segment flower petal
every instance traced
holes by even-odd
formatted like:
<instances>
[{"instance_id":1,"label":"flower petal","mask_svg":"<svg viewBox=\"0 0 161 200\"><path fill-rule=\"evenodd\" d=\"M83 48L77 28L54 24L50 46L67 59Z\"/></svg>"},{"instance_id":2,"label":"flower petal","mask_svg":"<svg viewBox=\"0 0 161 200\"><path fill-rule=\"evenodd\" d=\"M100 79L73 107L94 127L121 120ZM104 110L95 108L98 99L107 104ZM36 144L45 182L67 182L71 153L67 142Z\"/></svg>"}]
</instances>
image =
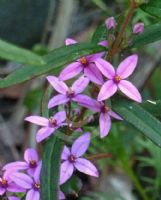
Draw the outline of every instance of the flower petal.
<instances>
[{"instance_id":1,"label":"flower petal","mask_svg":"<svg viewBox=\"0 0 161 200\"><path fill-rule=\"evenodd\" d=\"M49 123L48 119L40 116L28 116L30 117L26 117L25 120L29 122L33 123L37 125L44 126L48 126L48 122Z\"/></svg>"},{"instance_id":2,"label":"flower petal","mask_svg":"<svg viewBox=\"0 0 161 200\"><path fill-rule=\"evenodd\" d=\"M108 41L106 40L104 40L98 43L98 44L105 47L108 47Z\"/></svg>"},{"instance_id":3,"label":"flower petal","mask_svg":"<svg viewBox=\"0 0 161 200\"><path fill-rule=\"evenodd\" d=\"M71 153L70 152L69 148L65 145L62 152L61 157L62 160L67 160Z\"/></svg>"},{"instance_id":4,"label":"flower petal","mask_svg":"<svg viewBox=\"0 0 161 200\"><path fill-rule=\"evenodd\" d=\"M32 189L28 191L26 196L26 200L40 200L40 195L39 191L37 191L33 189Z\"/></svg>"},{"instance_id":5,"label":"flower petal","mask_svg":"<svg viewBox=\"0 0 161 200\"><path fill-rule=\"evenodd\" d=\"M75 168L79 171L86 174L91 176L98 177L99 175L97 168L89 161L86 159L82 158L78 158L76 162L74 164Z\"/></svg>"},{"instance_id":6,"label":"flower petal","mask_svg":"<svg viewBox=\"0 0 161 200\"><path fill-rule=\"evenodd\" d=\"M76 139L73 144L71 149L71 153L77 157L79 157L83 155L85 153L89 146L90 142L90 132L89 134L88 132L84 134Z\"/></svg>"},{"instance_id":7,"label":"flower petal","mask_svg":"<svg viewBox=\"0 0 161 200\"><path fill-rule=\"evenodd\" d=\"M42 166L42 161L40 161L35 171L34 176L34 180L36 183L40 183L40 174Z\"/></svg>"},{"instance_id":8,"label":"flower petal","mask_svg":"<svg viewBox=\"0 0 161 200\"><path fill-rule=\"evenodd\" d=\"M108 112L110 116L114 118L119 120L123 120L122 117L121 117L116 113L111 110Z\"/></svg>"},{"instance_id":9,"label":"flower petal","mask_svg":"<svg viewBox=\"0 0 161 200\"><path fill-rule=\"evenodd\" d=\"M63 192L59 191L58 196L59 194L59 200L65 200L65 196Z\"/></svg>"},{"instance_id":10,"label":"flower petal","mask_svg":"<svg viewBox=\"0 0 161 200\"><path fill-rule=\"evenodd\" d=\"M80 95L76 95L76 96L73 100L80 104L82 106L90 109L96 112L99 112L100 111L100 107L101 107L99 102L93 99L86 95L84 95L78 94Z\"/></svg>"},{"instance_id":11,"label":"flower petal","mask_svg":"<svg viewBox=\"0 0 161 200\"><path fill-rule=\"evenodd\" d=\"M69 100L69 98L65 95L63 94L59 94L53 97L49 100L48 107L49 109L59 105L67 103Z\"/></svg>"},{"instance_id":12,"label":"flower petal","mask_svg":"<svg viewBox=\"0 0 161 200\"><path fill-rule=\"evenodd\" d=\"M65 44L66 46L78 43L77 41L71 38L67 38L65 41Z\"/></svg>"},{"instance_id":13,"label":"flower petal","mask_svg":"<svg viewBox=\"0 0 161 200\"><path fill-rule=\"evenodd\" d=\"M142 102L142 98L137 88L130 82L125 80L121 80L119 84L118 85L119 89L127 96L131 99L132 99L137 102L141 103Z\"/></svg>"},{"instance_id":14,"label":"flower petal","mask_svg":"<svg viewBox=\"0 0 161 200\"><path fill-rule=\"evenodd\" d=\"M132 55L123 60L119 65L116 71L116 75L117 74L123 79L124 79L130 76L133 72L136 67L138 61L138 57L135 53L134 55Z\"/></svg>"},{"instance_id":15,"label":"flower petal","mask_svg":"<svg viewBox=\"0 0 161 200\"><path fill-rule=\"evenodd\" d=\"M106 136L108 134L111 127L111 119L108 113L101 113L99 118L100 130L100 137L102 138Z\"/></svg>"},{"instance_id":16,"label":"flower petal","mask_svg":"<svg viewBox=\"0 0 161 200\"><path fill-rule=\"evenodd\" d=\"M68 161L64 161L61 165L60 172L60 185L64 183L72 176L74 169L74 168L73 164Z\"/></svg>"},{"instance_id":17,"label":"flower petal","mask_svg":"<svg viewBox=\"0 0 161 200\"><path fill-rule=\"evenodd\" d=\"M75 93L75 94L79 94L79 93L83 92L88 85L89 83L89 79L83 76L82 75L79 79L74 82L71 88Z\"/></svg>"},{"instance_id":18,"label":"flower petal","mask_svg":"<svg viewBox=\"0 0 161 200\"><path fill-rule=\"evenodd\" d=\"M100 72L97 68L95 64L92 63L90 64L86 67L84 69L84 74L93 82L99 85L102 85L104 81L103 80L102 74Z\"/></svg>"},{"instance_id":19,"label":"flower petal","mask_svg":"<svg viewBox=\"0 0 161 200\"><path fill-rule=\"evenodd\" d=\"M94 62L97 58L102 58L105 54L105 52L99 52L101 53L97 53L90 55L86 56L88 63Z\"/></svg>"},{"instance_id":20,"label":"flower petal","mask_svg":"<svg viewBox=\"0 0 161 200\"><path fill-rule=\"evenodd\" d=\"M82 64L79 62L74 62L72 63L67 66L60 72L59 79L64 81L67 80L68 80L78 75L83 69Z\"/></svg>"},{"instance_id":21,"label":"flower petal","mask_svg":"<svg viewBox=\"0 0 161 200\"><path fill-rule=\"evenodd\" d=\"M6 191L6 189L1 187L0 185L0 195L2 196Z\"/></svg>"},{"instance_id":22,"label":"flower petal","mask_svg":"<svg viewBox=\"0 0 161 200\"><path fill-rule=\"evenodd\" d=\"M101 88L99 93L98 96L97 100L100 101L107 99L115 94L117 90L117 85L112 81L114 80L109 80L105 82Z\"/></svg>"},{"instance_id":23,"label":"flower petal","mask_svg":"<svg viewBox=\"0 0 161 200\"><path fill-rule=\"evenodd\" d=\"M19 186L16 184L12 182L12 183L9 184L7 188L7 190L10 192L14 192L16 193L19 192L17 193L21 192L25 192L25 188L24 190L21 186Z\"/></svg>"},{"instance_id":24,"label":"flower petal","mask_svg":"<svg viewBox=\"0 0 161 200\"><path fill-rule=\"evenodd\" d=\"M95 60L95 63L97 67L101 72L103 75L110 79L114 79L113 78L115 75L115 70L113 66L108 62L105 60L101 58L99 58Z\"/></svg>"},{"instance_id":25,"label":"flower petal","mask_svg":"<svg viewBox=\"0 0 161 200\"><path fill-rule=\"evenodd\" d=\"M43 128L39 129L36 136L36 140L38 143L47 138L53 133L54 133L55 129L56 128Z\"/></svg>"},{"instance_id":26,"label":"flower petal","mask_svg":"<svg viewBox=\"0 0 161 200\"><path fill-rule=\"evenodd\" d=\"M66 93L68 90L68 86L62 81L56 77L54 76L48 76L47 79L52 86L53 86L56 91L62 94L66 95Z\"/></svg>"},{"instance_id":27,"label":"flower petal","mask_svg":"<svg viewBox=\"0 0 161 200\"><path fill-rule=\"evenodd\" d=\"M39 157L37 151L36 150L32 148L29 148L25 150L24 156L24 160L29 163L31 162L29 161L33 161L31 160L38 162L39 161Z\"/></svg>"},{"instance_id":28,"label":"flower petal","mask_svg":"<svg viewBox=\"0 0 161 200\"><path fill-rule=\"evenodd\" d=\"M14 173L10 175L10 176L13 181L19 186L25 189L29 189L32 188L33 182L32 178L29 176L25 174L17 172Z\"/></svg>"},{"instance_id":29,"label":"flower petal","mask_svg":"<svg viewBox=\"0 0 161 200\"><path fill-rule=\"evenodd\" d=\"M56 113L53 117L57 122L58 124L59 125L66 120L66 112L64 111L60 111Z\"/></svg>"},{"instance_id":30,"label":"flower petal","mask_svg":"<svg viewBox=\"0 0 161 200\"><path fill-rule=\"evenodd\" d=\"M24 170L28 169L29 166L28 165L26 162L18 161L14 162L13 162L6 164L3 168L3 170L11 170L15 169L16 170Z\"/></svg>"}]
</instances>

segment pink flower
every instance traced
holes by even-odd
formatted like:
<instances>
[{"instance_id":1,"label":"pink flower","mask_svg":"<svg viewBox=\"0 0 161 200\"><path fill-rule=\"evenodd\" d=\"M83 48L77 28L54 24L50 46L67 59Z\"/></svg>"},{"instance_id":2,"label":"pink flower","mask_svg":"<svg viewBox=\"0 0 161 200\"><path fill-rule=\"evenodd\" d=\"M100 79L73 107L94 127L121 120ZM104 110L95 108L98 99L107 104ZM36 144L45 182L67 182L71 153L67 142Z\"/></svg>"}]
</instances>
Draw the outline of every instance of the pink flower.
<instances>
[{"instance_id":1,"label":"pink flower","mask_svg":"<svg viewBox=\"0 0 161 200\"><path fill-rule=\"evenodd\" d=\"M75 141L70 149L66 146L65 145L62 153L62 157L63 163L61 164L60 179L60 184L62 184L66 182L72 175L74 171L75 168L81 172L86 174L89 175L97 177L99 176L98 170L96 168L89 160L82 158L81 157L86 151L88 148L90 141L90 135L89 133L85 133L85 134L81 136Z\"/></svg>"},{"instance_id":2,"label":"pink flower","mask_svg":"<svg viewBox=\"0 0 161 200\"><path fill-rule=\"evenodd\" d=\"M40 173L42 164L41 161L37 168L34 174L33 178L32 178L29 176L25 174L17 172L14 173L10 176L13 181L18 185L25 189L26 190L27 188L26 200L40 200Z\"/></svg>"},{"instance_id":3,"label":"pink flower","mask_svg":"<svg viewBox=\"0 0 161 200\"><path fill-rule=\"evenodd\" d=\"M101 88L101 89L98 95L98 101L102 101L109 98L110 97L115 94L118 89L127 96L131 99L132 99L140 103L142 100L141 96L139 92L135 86L130 82L126 80L125 79L131 75L136 67L138 59L138 56L136 55L131 55L122 61L116 70L116 72L114 68L110 63L100 58L95 61L96 65L98 68L109 80L106 81Z\"/></svg>"},{"instance_id":4,"label":"pink flower","mask_svg":"<svg viewBox=\"0 0 161 200\"><path fill-rule=\"evenodd\" d=\"M3 168L3 170L13 170L11 169L18 170L27 170L30 175L33 175L39 163L39 157L35 149L29 148L27 150L26 148L24 155L24 160L26 161L20 161L12 162L8 164L6 164Z\"/></svg>"},{"instance_id":5,"label":"pink flower","mask_svg":"<svg viewBox=\"0 0 161 200\"><path fill-rule=\"evenodd\" d=\"M71 87L68 87L64 82L59 80L57 77L53 76L48 76L47 79L57 92L61 93L55 96L50 100L48 104L48 108L51 108L56 106L62 104L72 101L79 102L79 98L86 95L82 95L79 93L83 92L88 85L89 83L89 79L82 76L77 80L75 81Z\"/></svg>"},{"instance_id":6,"label":"pink flower","mask_svg":"<svg viewBox=\"0 0 161 200\"><path fill-rule=\"evenodd\" d=\"M115 28L117 24L114 18L115 17L110 17L106 19L105 22L105 23L107 30L110 30Z\"/></svg>"},{"instance_id":7,"label":"pink flower","mask_svg":"<svg viewBox=\"0 0 161 200\"><path fill-rule=\"evenodd\" d=\"M139 34L144 32L144 23L141 22L139 23L134 24L133 29L133 34Z\"/></svg>"},{"instance_id":8,"label":"pink flower","mask_svg":"<svg viewBox=\"0 0 161 200\"><path fill-rule=\"evenodd\" d=\"M97 53L92 55L84 56L76 61L70 64L66 67L64 68L60 74L59 78L64 81L72 78L76 76L81 72L83 71L84 75L88 77L91 81L99 85L101 85L103 82L103 78L101 74L94 64L94 60L103 56L104 55L104 51L103 53ZM66 45L71 45L77 43L77 41L73 40L68 38L67 40L66 38ZM102 41L104 42L99 44L104 46L106 45L104 41Z\"/></svg>"},{"instance_id":9,"label":"pink flower","mask_svg":"<svg viewBox=\"0 0 161 200\"><path fill-rule=\"evenodd\" d=\"M87 98L82 99L80 103L80 105L90 109L96 112L99 112L100 114L99 118L100 134L101 138L105 137L109 132L111 128L111 117L116 119L118 120L122 120L122 119L119 115L114 112L107 106L102 102L99 102L89 97L85 97Z\"/></svg>"},{"instance_id":10,"label":"pink flower","mask_svg":"<svg viewBox=\"0 0 161 200\"><path fill-rule=\"evenodd\" d=\"M57 113L52 117L51 117L48 119L44 117L36 116L30 116L25 118L25 120L38 125L42 126L43 127L39 129L37 133L36 138L37 142L40 142L51 135L52 134L53 134L55 130L56 130L63 125L63 123L66 119L66 115L65 111L61 111Z\"/></svg>"},{"instance_id":11,"label":"pink flower","mask_svg":"<svg viewBox=\"0 0 161 200\"><path fill-rule=\"evenodd\" d=\"M10 176L13 172L13 170L7 170L7 172L6 170L1 178L0 176L0 196L1 196L7 192L7 191L12 192L25 192L25 190L20 186L19 186L13 182L11 178L10 177Z\"/></svg>"}]
</instances>

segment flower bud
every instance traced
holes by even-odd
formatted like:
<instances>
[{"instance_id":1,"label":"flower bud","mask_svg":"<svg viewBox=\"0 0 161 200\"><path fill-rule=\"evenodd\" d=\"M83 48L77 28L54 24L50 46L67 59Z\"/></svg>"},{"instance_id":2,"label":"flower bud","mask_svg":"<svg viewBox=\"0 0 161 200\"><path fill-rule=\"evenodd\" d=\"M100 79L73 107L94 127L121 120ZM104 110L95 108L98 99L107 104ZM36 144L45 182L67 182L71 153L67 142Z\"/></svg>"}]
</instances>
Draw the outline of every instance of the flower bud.
<instances>
[{"instance_id":1,"label":"flower bud","mask_svg":"<svg viewBox=\"0 0 161 200\"><path fill-rule=\"evenodd\" d=\"M144 32L144 23L141 22L139 23L134 24L133 29L133 34L139 34Z\"/></svg>"},{"instance_id":2,"label":"flower bud","mask_svg":"<svg viewBox=\"0 0 161 200\"><path fill-rule=\"evenodd\" d=\"M110 30L115 28L117 24L114 18L115 17L110 17L105 20L105 24L107 29Z\"/></svg>"}]
</instances>

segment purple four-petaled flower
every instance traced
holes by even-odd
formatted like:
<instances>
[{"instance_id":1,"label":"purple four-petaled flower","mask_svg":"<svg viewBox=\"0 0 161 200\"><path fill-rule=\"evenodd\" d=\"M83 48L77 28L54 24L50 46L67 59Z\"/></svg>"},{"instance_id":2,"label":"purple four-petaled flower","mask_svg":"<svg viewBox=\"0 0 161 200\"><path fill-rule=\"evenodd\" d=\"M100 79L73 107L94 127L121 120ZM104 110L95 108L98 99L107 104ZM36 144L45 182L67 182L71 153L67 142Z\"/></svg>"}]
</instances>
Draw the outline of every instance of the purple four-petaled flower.
<instances>
[{"instance_id":1,"label":"purple four-petaled flower","mask_svg":"<svg viewBox=\"0 0 161 200\"><path fill-rule=\"evenodd\" d=\"M8 191L9 192L25 192L25 189L24 191L23 187L20 186L13 182L13 181L10 177L10 175L15 171L11 170L7 170L7 172L6 170L1 178L0 176L0 196L4 194Z\"/></svg>"},{"instance_id":2,"label":"purple four-petaled flower","mask_svg":"<svg viewBox=\"0 0 161 200\"><path fill-rule=\"evenodd\" d=\"M60 184L62 184L66 182L72 175L74 171L74 169L76 169L85 174L97 177L99 176L98 170L96 168L90 161L84 158L81 158L81 157L87 150L90 143L90 133L85 133L77 139L76 140L73 144L70 150L67 146L64 146L64 148L62 154L62 159L63 161L61 165L60 178Z\"/></svg>"},{"instance_id":3,"label":"purple four-petaled flower","mask_svg":"<svg viewBox=\"0 0 161 200\"><path fill-rule=\"evenodd\" d=\"M38 154L35 149L31 148L27 148L29 149L26 149L24 155L24 160L26 161L20 161L12 162L8 164L6 164L3 168L3 170L11 170L9 169L18 170L27 170L30 175L33 175L40 161L39 162L39 158Z\"/></svg>"},{"instance_id":4,"label":"purple four-petaled flower","mask_svg":"<svg viewBox=\"0 0 161 200\"><path fill-rule=\"evenodd\" d=\"M62 126L64 121L66 120L66 113L65 111L61 111L57 113L53 116L48 119L48 118L37 116L30 116L25 118L25 120L38 125L43 126L43 128L39 129L37 133L36 138L37 142L40 142L48 137L52 134L53 134L55 130Z\"/></svg>"},{"instance_id":5,"label":"purple four-petaled flower","mask_svg":"<svg viewBox=\"0 0 161 200\"><path fill-rule=\"evenodd\" d=\"M131 99L132 99L140 103L142 100L141 96L137 88L130 82L126 80L125 79L129 77L133 72L136 67L138 59L138 56L134 54L128 57L121 62L116 70L114 68L109 62L101 58L98 58L95 62L95 63L98 68L109 80L106 81L101 88L101 89L98 95L98 101L102 101L109 98L110 97L115 94L118 89L127 96Z\"/></svg>"},{"instance_id":6,"label":"purple four-petaled flower","mask_svg":"<svg viewBox=\"0 0 161 200\"><path fill-rule=\"evenodd\" d=\"M62 81L56 77L54 76L48 76L47 79L57 92L61 93L55 96L50 100L48 104L48 108L51 108L61 104L64 104L71 101L79 102L79 98L84 98L82 97L86 96L79 93L83 92L88 85L89 83L89 79L83 76L82 76L77 80L75 81L71 87L69 87Z\"/></svg>"},{"instance_id":7,"label":"purple four-petaled flower","mask_svg":"<svg viewBox=\"0 0 161 200\"><path fill-rule=\"evenodd\" d=\"M88 77L90 80L91 81L99 85L103 84L103 78L100 72L95 65L94 62L97 58L101 58L104 54L104 52L100 53L98 53L91 55L83 56L83 57L68 65L68 66L63 69L59 76L60 79L64 81L72 78L76 76L81 72L83 71L84 75ZM70 39L66 39L66 45L71 45L76 43L78 42L74 40L69 38ZM107 45L107 42L103 41L103 43L101 42L100 41L100 45L104 46Z\"/></svg>"},{"instance_id":8,"label":"purple four-petaled flower","mask_svg":"<svg viewBox=\"0 0 161 200\"><path fill-rule=\"evenodd\" d=\"M81 105L92 110L96 112L99 112L100 114L99 118L100 130L100 134L101 138L105 137L108 134L111 127L111 117L116 119L118 120L122 120L122 119L119 115L112 111L110 107L108 106L103 102L99 102L87 96L87 97L83 99L83 98L81 99L80 104Z\"/></svg>"}]
</instances>

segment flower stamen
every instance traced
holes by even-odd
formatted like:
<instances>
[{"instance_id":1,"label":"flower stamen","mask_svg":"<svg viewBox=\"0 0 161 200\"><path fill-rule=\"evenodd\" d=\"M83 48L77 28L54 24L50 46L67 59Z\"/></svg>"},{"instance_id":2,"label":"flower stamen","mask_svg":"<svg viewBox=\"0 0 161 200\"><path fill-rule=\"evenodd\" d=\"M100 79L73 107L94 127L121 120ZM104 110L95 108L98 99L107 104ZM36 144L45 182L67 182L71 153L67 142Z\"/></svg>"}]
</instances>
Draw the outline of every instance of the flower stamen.
<instances>
[{"instance_id":1,"label":"flower stamen","mask_svg":"<svg viewBox=\"0 0 161 200\"><path fill-rule=\"evenodd\" d=\"M1 182L0 182L2 187L5 188L8 186L8 181L6 179L2 178Z\"/></svg>"},{"instance_id":2,"label":"flower stamen","mask_svg":"<svg viewBox=\"0 0 161 200\"><path fill-rule=\"evenodd\" d=\"M57 125L57 120L56 120L52 117L49 118L49 123L51 127L56 127Z\"/></svg>"},{"instance_id":3,"label":"flower stamen","mask_svg":"<svg viewBox=\"0 0 161 200\"><path fill-rule=\"evenodd\" d=\"M30 160L29 163L29 167L32 168L36 168L37 166L37 162L34 160Z\"/></svg>"},{"instance_id":4,"label":"flower stamen","mask_svg":"<svg viewBox=\"0 0 161 200\"><path fill-rule=\"evenodd\" d=\"M88 62L86 57L82 57L80 60L81 64L83 65L87 65Z\"/></svg>"},{"instance_id":5,"label":"flower stamen","mask_svg":"<svg viewBox=\"0 0 161 200\"><path fill-rule=\"evenodd\" d=\"M118 75L117 74L114 78L114 82L117 83L118 83L123 79Z\"/></svg>"}]
</instances>

